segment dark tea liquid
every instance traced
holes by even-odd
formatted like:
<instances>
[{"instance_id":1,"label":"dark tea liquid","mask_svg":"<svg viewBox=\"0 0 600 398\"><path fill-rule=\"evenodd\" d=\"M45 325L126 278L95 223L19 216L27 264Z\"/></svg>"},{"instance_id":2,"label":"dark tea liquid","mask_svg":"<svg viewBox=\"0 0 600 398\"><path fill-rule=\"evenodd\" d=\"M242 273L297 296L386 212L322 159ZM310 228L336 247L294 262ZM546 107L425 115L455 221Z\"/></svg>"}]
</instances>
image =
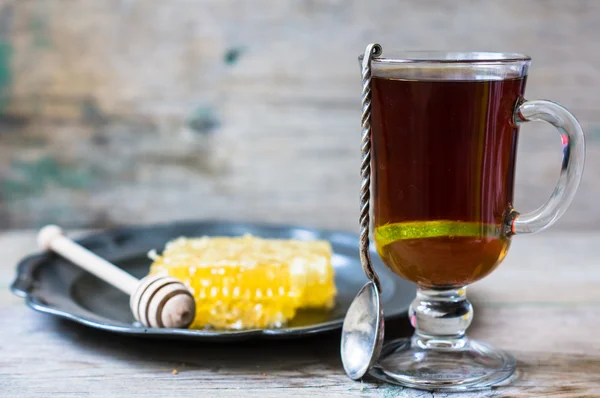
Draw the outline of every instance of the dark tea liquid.
<instances>
[{"instance_id":1,"label":"dark tea liquid","mask_svg":"<svg viewBox=\"0 0 600 398\"><path fill-rule=\"evenodd\" d=\"M510 241L503 229L507 212L512 208L515 164L518 130L512 122L514 109L525 88L525 78L498 80L405 80L373 77L372 82L372 137L375 239L378 251L383 260L394 272L422 286L444 288L464 286L480 279L491 272L506 254Z\"/></svg>"}]
</instances>

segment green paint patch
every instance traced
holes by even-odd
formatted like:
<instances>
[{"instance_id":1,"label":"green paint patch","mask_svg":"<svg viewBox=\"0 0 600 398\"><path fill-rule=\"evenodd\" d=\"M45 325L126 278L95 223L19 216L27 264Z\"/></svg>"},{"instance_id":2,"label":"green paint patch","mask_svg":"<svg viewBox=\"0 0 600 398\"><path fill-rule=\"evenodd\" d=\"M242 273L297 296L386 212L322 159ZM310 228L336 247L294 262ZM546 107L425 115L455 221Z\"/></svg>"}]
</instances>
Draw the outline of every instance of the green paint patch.
<instances>
[{"instance_id":1,"label":"green paint patch","mask_svg":"<svg viewBox=\"0 0 600 398\"><path fill-rule=\"evenodd\" d=\"M44 19L42 15L35 15L30 19L29 24L29 28L32 35L33 45L38 48L47 48L51 46L51 44L48 35L47 23Z\"/></svg>"},{"instance_id":2,"label":"green paint patch","mask_svg":"<svg viewBox=\"0 0 600 398\"><path fill-rule=\"evenodd\" d=\"M0 113L3 113L3 110L7 107L9 100L9 90L11 82L12 75L11 74L11 68L12 48L9 43L3 42L0 41Z\"/></svg>"},{"instance_id":3,"label":"green paint patch","mask_svg":"<svg viewBox=\"0 0 600 398\"><path fill-rule=\"evenodd\" d=\"M220 125L219 119L216 114L215 110L209 106L204 106L202 107L198 107L192 114L188 123L188 126L196 132L206 134L210 133Z\"/></svg>"},{"instance_id":4,"label":"green paint patch","mask_svg":"<svg viewBox=\"0 0 600 398\"><path fill-rule=\"evenodd\" d=\"M243 48L239 47L232 47L227 50L224 55L224 62L228 65L235 65L239 60L239 59L243 52Z\"/></svg>"},{"instance_id":5,"label":"green paint patch","mask_svg":"<svg viewBox=\"0 0 600 398\"><path fill-rule=\"evenodd\" d=\"M383 398L390 398L405 397L406 395L405 387L388 384L386 385L382 385L378 390Z\"/></svg>"},{"instance_id":6,"label":"green paint patch","mask_svg":"<svg viewBox=\"0 0 600 398\"><path fill-rule=\"evenodd\" d=\"M375 228L375 239L379 247L383 247L386 245L398 240L444 237L466 237L471 236L502 237L502 229L499 225L469 222L442 220L435 221L424 221L397 223L388 224Z\"/></svg>"},{"instance_id":7,"label":"green paint patch","mask_svg":"<svg viewBox=\"0 0 600 398\"><path fill-rule=\"evenodd\" d=\"M86 99L81 103L80 108L81 116L84 121L91 124L100 125L105 124L108 120L107 116L104 113L100 108L94 99Z\"/></svg>"},{"instance_id":8,"label":"green paint patch","mask_svg":"<svg viewBox=\"0 0 600 398\"><path fill-rule=\"evenodd\" d=\"M57 160L51 157L44 157L34 162L30 162L16 161L11 164L11 177L3 179L0 183L3 195L6 199L13 200L23 199L42 194L45 189L48 185L53 184L68 188L80 190L89 187L92 179L92 175L89 171L78 169L60 164Z\"/></svg>"}]
</instances>

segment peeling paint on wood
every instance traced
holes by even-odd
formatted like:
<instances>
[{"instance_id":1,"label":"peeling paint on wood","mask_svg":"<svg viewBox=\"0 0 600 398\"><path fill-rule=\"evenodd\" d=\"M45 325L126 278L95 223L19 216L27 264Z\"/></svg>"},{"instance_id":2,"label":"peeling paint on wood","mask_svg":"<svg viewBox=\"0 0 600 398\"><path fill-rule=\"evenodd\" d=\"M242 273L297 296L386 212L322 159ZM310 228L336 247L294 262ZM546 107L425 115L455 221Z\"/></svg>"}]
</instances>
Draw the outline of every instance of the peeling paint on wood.
<instances>
[{"instance_id":1,"label":"peeling paint on wood","mask_svg":"<svg viewBox=\"0 0 600 398\"><path fill-rule=\"evenodd\" d=\"M357 229L359 103L360 79L356 57L369 41L379 40L385 48L521 51L534 57L526 97L547 98L561 103L573 111L588 133L588 161L583 183L573 205L555 229L595 229L600 223L600 208L595 204L600 191L600 142L597 138L600 115L595 108L600 101L600 62L597 39L600 3L586 0L560 1L509 0L499 3L460 1L376 1L368 3L335 1L290 3L262 0L249 4L225 0L174 1L140 0L91 2L63 0L11 0L0 7L0 98L4 111L0 113L0 176L8 175L12 163L29 154L100 171L93 184L80 190L67 187L25 197L32 212L18 215L0 202L0 215L10 213L6 225L25 228L46 219L47 202L70 210L62 221L68 226L91 226L210 217L305 224L350 230ZM518 159L515 203L520 212L534 209L549 197L560 168L560 144L549 126L529 124L522 129Z\"/></svg>"},{"instance_id":2,"label":"peeling paint on wood","mask_svg":"<svg viewBox=\"0 0 600 398\"><path fill-rule=\"evenodd\" d=\"M10 65L11 61L12 49L10 44L5 42L0 41L0 114L2 114L6 107L9 101L9 94L11 78L11 67Z\"/></svg>"}]
</instances>

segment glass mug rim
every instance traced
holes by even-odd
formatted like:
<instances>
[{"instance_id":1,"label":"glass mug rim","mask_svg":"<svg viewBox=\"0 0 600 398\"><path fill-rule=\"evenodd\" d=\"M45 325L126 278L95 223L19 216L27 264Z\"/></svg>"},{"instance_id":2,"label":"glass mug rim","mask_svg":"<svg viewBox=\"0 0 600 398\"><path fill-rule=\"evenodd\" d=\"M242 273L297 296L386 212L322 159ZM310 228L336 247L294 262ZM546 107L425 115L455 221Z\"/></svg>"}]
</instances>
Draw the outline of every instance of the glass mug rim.
<instances>
[{"instance_id":1,"label":"glass mug rim","mask_svg":"<svg viewBox=\"0 0 600 398\"><path fill-rule=\"evenodd\" d=\"M465 81L482 80L500 80L520 78L528 75L528 70L532 59L527 55L516 53L490 52L456 52L434 51L386 51L382 56L371 58L372 75L376 77L411 80ZM362 64L363 55L359 59L359 64Z\"/></svg>"},{"instance_id":2,"label":"glass mug rim","mask_svg":"<svg viewBox=\"0 0 600 398\"><path fill-rule=\"evenodd\" d=\"M371 62L377 64L419 64L424 63L447 64L500 64L516 62L531 62L531 57L525 54L509 52L490 52L468 51L464 52L450 51L439 51L435 50L417 51L394 50L390 51L385 51L385 56L373 58ZM362 53L358 58L360 62L365 57Z\"/></svg>"}]
</instances>

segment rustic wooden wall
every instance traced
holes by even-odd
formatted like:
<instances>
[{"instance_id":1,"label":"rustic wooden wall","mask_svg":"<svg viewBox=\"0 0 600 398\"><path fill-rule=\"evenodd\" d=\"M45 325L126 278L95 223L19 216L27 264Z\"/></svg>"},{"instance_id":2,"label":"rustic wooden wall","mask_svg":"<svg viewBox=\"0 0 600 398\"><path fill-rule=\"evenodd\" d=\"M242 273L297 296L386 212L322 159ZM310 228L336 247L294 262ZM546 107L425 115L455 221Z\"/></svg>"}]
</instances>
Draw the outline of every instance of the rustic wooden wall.
<instances>
[{"instance_id":1,"label":"rustic wooden wall","mask_svg":"<svg viewBox=\"0 0 600 398\"><path fill-rule=\"evenodd\" d=\"M0 8L0 227L34 227L51 221L70 226L100 226L202 217L289 222L355 230L357 211L359 119L359 72L356 57L369 41L379 41L385 48L513 51L529 53L534 60L528 85L528 98L552 98L574 111L587 131L588 159L585 178L574 204L559 225L568 229L596 227L600 221L600 109L600 2L592 0L550 1L542 0L462 1L256 0L2 0ZM547 198L559 170L560 143L549 126L525 126L519 154L516 204L520 209L531 210Z\"/></svg>"}]
</instances>

